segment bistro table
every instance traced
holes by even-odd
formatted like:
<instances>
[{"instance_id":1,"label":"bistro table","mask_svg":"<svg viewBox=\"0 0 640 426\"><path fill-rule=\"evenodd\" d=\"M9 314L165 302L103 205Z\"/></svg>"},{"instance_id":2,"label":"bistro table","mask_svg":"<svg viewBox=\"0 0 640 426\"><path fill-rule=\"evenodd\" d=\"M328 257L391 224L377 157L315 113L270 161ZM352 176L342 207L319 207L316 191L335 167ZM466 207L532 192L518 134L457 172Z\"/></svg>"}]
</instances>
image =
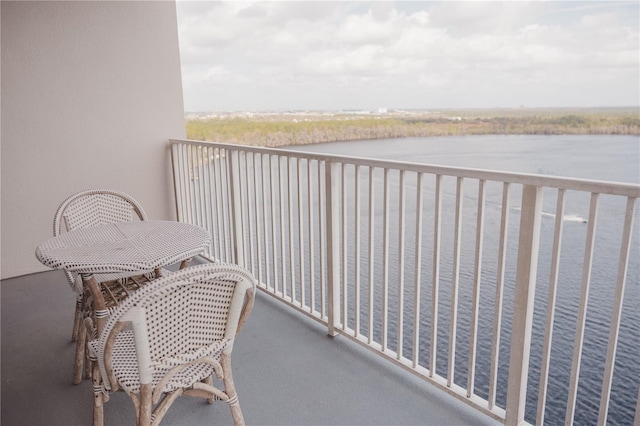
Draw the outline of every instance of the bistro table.
<instances>
[{"instance_id":1,"label":"bistro table","mask_svg":"<svg viewBox=\"0 0 640 426\"><path fill-rule=\"evenodd\" d=\"M82 277L84 287L89 290L92 297L97 331L100 335L108 314L99 284L93 274L108 274L119 273L126 274L156 271L157 275L161 275L161 268L181 261L180 269L186 266L191 258L204 252L210 243L210 234L201 227L174 221L137 221L94 226L67 232L47 240L37 247L35 254L38 260L46 266L56 269L62 269L77 273ZM85 339L79 337L76 348L76 361L74 365L74 383L79 384L82 378Z\"/></svg>"}]
</instances>

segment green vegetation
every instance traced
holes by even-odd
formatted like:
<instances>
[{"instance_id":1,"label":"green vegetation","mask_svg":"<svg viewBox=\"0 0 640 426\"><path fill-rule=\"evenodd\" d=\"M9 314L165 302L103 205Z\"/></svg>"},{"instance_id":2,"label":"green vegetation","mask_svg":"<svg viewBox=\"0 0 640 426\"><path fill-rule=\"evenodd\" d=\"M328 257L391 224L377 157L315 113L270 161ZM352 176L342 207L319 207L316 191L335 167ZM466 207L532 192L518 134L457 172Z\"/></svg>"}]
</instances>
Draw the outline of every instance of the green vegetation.
<instances>
[{"instance_id":1,"label":"green vegetation","mask_svg":"<svg viewBox=\"0 0 640 426\"><path fill-rule=\"evenodd\" d=\"M604 108L600 109L566 109L544 110L533 109L440 111L418 112L393 112L386 114L331 114L309 113L273 114L227 114L186 119L188 139L270 147L350 140L411 137L474 135L537 134L541 135L574 134L588 135L599 134L613 134L640 135L640 111L636 108Z\"/></svg>"}]
</instances>

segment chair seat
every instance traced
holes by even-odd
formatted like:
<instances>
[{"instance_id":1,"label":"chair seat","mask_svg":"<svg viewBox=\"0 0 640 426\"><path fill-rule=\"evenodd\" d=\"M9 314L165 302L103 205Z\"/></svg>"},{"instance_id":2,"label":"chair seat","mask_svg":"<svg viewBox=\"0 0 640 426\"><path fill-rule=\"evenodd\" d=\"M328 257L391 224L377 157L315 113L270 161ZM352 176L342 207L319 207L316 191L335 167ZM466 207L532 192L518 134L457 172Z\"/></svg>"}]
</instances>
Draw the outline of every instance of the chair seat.
<instances>
[{"instance_id":1,"label":"chair seat","mask_svg":"<svg viewBox=\"0 0 640 426\"><path fill-rule=\"evenodd\" d=\"M122 389L129 393L138 393L140 389L140 383L137 356L135 350L135 342L132 330L125 330L116 337L113 348L112 371ZM229 340L221 340L215 342L211 345L195 351L190 351L190 355L183 355L179 354L172 357L159 360L153 362L154 371L151 385L154 389L172 368L207 357L219 362L223 351L228 346ZM214 367L210 364L195 362L193 364L177 372L164 386L162 392L168 393L180 388L189 388L195 383L213 375ZM89 344L90 355L93 360L98 358L98 340L92 340Z\"/></svg>"}]
</instances>

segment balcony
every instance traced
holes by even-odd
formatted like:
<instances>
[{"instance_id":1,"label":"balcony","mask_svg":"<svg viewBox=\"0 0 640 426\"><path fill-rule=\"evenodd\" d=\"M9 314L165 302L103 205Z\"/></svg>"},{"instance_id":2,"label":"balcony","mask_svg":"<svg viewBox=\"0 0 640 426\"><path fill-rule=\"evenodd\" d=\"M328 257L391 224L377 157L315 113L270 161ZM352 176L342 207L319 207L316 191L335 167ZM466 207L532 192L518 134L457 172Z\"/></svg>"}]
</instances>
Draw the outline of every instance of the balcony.
<instances>
[{"instance_id":1,"label":"balcony","mask_svg":"<svg viewBox=\"0 0 640 426\"><path fill-rule=\"evenodd\" d=\"M171 141L178 219L206 227L214 238L205 258L243 264L258 278L260 289L255 310L234 349L235 378L248 424L557 424L605 424L613 418L624 425L639 421L636 367L621 372L620 357L628 357L638 330L630 312L634 305L638 278L627 271L638 237L636 200L640 195L640 186L435 166L187 141ZM91 384L71 385L72 345L69 338L74 297L60 272L54 271L2 280L3 423L7 424L89 424L91 419ZM226 405L206 406L183 397L169 412L163 424L232 423ZM594 247L601 237L595 230L612 207L626 213L615 217L616 264L612 270L601 270ZM611 298L605 301L606 323L596 322L589 288L593 277L612 277ZM581 236L579 247L563 241L565 206L579 204L589 212L580 222ZM134 415L128 397L115 393L105 409L106 424L128 424ZM573 338L562 342L553 333L559 324L569 324ZM572 300L559 299L557 289L570 283L576 287ZM543 208L554 207L554 220L542 224ZM595 357L592 342L594 327L607 337L598 341ZM567 262L577 263L579 274L562 274ZM542 257L540 247L546 245L551 249Z\"/></svg>"}]
</instances>

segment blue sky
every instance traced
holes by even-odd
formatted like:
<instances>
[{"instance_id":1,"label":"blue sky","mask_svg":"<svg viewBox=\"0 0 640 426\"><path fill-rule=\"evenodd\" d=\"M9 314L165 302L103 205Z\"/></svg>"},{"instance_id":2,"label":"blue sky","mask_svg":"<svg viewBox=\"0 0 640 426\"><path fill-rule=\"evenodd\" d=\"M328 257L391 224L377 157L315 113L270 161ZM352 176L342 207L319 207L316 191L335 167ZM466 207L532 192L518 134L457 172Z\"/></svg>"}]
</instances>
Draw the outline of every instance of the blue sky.
<instances>
[{"instance_id":1,"label":"blue sky","mask_svg":"<svg viewBox=\"0 0 640 426\"><path fill-rule=\"evenodd\" d=\"M640 1L488 1L373 1L299 1L215 2L178 0L177 8L185 103L186 111L260 111L275 110L404 109L469 108L640 106Z\"/></svg>"}]
</instances>

